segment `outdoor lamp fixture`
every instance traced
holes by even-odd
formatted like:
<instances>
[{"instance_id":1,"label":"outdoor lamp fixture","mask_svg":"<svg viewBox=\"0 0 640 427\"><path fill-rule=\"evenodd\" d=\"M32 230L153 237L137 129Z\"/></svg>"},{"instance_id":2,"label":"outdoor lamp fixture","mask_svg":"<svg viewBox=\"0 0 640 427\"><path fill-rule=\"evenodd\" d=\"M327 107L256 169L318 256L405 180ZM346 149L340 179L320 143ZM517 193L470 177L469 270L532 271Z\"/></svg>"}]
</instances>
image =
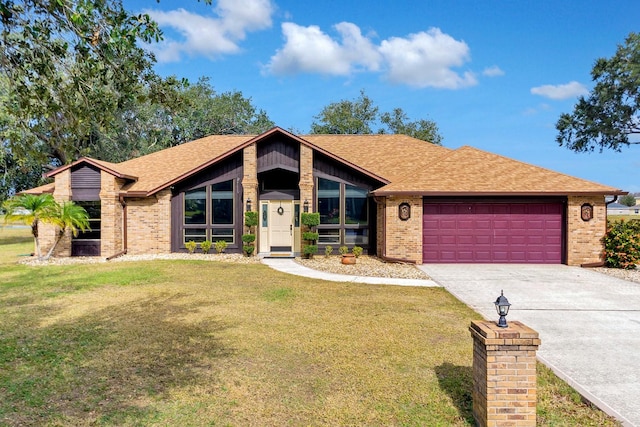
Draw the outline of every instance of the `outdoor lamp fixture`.
<instances>
[{"instance_id":1,"label":"outdoor lamp fixture","mask_svg":"<svg viewBox=\"0 0 640 427\"><path fill-rule=\"evenodd\" d=\"M503 294L503 291L501 291L501 295L496 299L495 304L496 309L499 316L500 316L497 325L499 327L505 328L508 327L506 319L510 306L511 305L507 299Z\"/></svg>"},{"instance_id":2,"label":"outdoor lamp fixture","mask_svg":"<svg viewBox=\"0 0 640 427\"><path fill-rule=\"evenodd\" d=\"M309 207L309 201L306 199L305 198L303 205L303 211L306 213L308 213Z\"/></svg>"},{"instance_id":3,"label":"outdoor lamp fixture","mask_svg":"<svg viewBox=\"0 0 640 427\"><path fill-rule=\"evenodd\" d=\"M252 205L251 199L249 198L247 198L246 203L246 210L247 212L251 211Z\"/></svg>"}]
</instances>

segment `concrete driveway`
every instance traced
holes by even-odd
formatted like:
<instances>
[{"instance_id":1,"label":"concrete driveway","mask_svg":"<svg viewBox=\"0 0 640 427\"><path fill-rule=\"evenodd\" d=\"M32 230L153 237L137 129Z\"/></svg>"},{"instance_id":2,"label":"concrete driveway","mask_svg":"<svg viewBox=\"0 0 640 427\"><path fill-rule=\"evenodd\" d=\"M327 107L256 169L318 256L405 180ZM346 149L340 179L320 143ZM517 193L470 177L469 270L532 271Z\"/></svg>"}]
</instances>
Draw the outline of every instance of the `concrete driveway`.
<instances>
[{"instance_id":1,"label":"concrete driveway","mask_svg":"<svg viewBox=\"0 0 640 427\"><path fill-rule=\"evenodd\" d=\"M539 359L551 368L584 396L606 412L622 421L625 425L640 426L640 285L605 275L592 270L561 265L453 265L436 264L420 266L431 278L487 319L498 319L493 304L502 289L512 306L506 321L519 320L539 332L542 343L538 353Z\"/></svg>"}]
</instances>

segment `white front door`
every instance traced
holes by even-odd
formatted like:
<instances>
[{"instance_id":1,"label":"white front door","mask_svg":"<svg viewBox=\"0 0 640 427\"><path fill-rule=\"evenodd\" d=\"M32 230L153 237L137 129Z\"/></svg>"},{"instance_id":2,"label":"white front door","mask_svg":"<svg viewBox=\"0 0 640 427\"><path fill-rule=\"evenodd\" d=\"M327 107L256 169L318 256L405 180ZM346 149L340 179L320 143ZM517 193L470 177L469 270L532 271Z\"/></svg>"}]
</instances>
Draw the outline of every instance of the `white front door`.
<instances>
[{"instance_id":1,"label":"white front door","mask_svg":"<svg viewBox=\"0 0 640 427\"><path fill-rule=\"evenodd\" d=\"M290 200L285 200L281 201L269 201L269 247L270 252L292 252L294 243L293 216L293 202Z\"/></svg>"}]
</instances>

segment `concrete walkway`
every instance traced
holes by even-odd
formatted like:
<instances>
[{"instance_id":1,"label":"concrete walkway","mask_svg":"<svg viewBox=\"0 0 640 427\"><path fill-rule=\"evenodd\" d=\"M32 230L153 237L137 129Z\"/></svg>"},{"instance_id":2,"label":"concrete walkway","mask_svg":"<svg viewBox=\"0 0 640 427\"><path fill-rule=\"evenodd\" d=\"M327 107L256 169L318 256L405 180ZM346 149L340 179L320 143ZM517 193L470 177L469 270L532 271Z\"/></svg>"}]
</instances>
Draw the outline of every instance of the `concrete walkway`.
<instances>
[{"instance_id":1,"label":"concrete walkway","mask_svg":"<svg viewBox=\"0 0 640 427\"><path fill-rule=\"evenodd\" d=\"M502 290L512 305L507 320L518 320L538 331L542 342L538 353L539 359L593 403L628 426L640 426L640 284L611 277L592 270L561 265L448 265L439 264L420 266L429 276L459 299L488 319L497 319L494 302Z\"/></svg>"},{"instance_id":2,"label":"concrete walkway","mask_svg":"<svg viewBox=\"0 0 640 427\"><path fill-rule=\"evenodd\" d=\"M263 258L262 263L267 265L276 270L295 275L331 281L361 283L394 285L403 286L440 286L431 280L407 279L382 278L380 277L358 276L337 274L323 272L305 267L297 263L292 258Z\"/></svg>"}]
</instances>

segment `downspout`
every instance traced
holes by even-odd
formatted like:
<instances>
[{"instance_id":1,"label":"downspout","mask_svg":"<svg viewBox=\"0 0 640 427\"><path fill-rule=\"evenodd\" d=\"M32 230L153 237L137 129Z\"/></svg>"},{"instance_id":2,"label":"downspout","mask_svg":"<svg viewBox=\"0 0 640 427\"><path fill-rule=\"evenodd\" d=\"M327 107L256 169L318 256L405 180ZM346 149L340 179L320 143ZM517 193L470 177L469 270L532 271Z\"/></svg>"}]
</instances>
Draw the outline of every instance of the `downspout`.
<instances>
[{"instance_id":1,"label":"downspout","mask_svg":"<svg viewBox=\"0 0 640 427\"><path fill-rule=\"evenodd\" d=\"M618 198L618 195L614 195L613 199L611 201L605 202L605 206L607 206L612 203L616 202Z\"/></svg>"},{"instance_id":2,"label":"downspout","mask_svg":"<svg viewBox=\"0 0 640 427\"><path fill-rule=\"evenodd\" d=\"M123 211L123 219L122 223L123 231L123 250L105 259L108 261L126 254L128 249L127 240L128 242L127 233L127 205L122 194L119 197L119 201L122 207Z\"/></svg>"}]
</instances>

